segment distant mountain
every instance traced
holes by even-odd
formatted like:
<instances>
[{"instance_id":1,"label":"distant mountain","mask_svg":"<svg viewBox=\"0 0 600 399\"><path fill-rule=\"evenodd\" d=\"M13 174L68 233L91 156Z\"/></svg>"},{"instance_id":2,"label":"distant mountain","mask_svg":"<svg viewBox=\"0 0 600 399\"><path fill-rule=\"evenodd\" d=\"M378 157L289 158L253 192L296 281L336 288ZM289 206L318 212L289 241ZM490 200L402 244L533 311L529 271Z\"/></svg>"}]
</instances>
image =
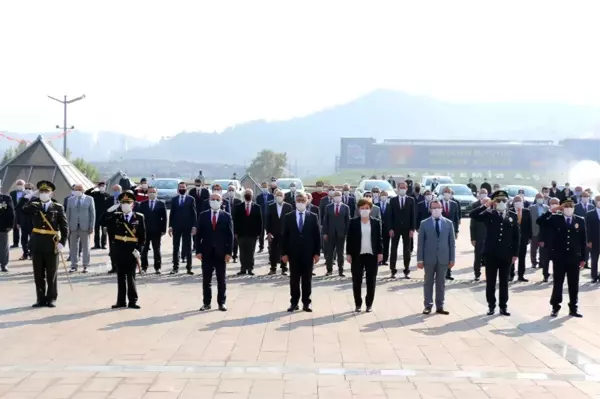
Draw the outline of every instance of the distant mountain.
<instances>
[{"instance_id":1,"label":"distant mountain","mask_svg":"<svg viewBox=\"0 0 600 399\"><path fill-rule=\"evenodd\" d=\"M339 153L341 137L372 137L379 140L396 138L415 139L523 139L558 140L570 137L581 137L590 133L600 134L600 108L562 104L533 103L529 104L506 103L458 104L393 91L379 90L343 105L336 106L310 115L285 121L254 121L231 127L220 133L206 133L200 132L182 133L161 141L144 150L144 156L149 158L235 164L247 163L261 150L266 148L287 153L293 170L295 163L314 170L329 169L333 167L335 158ZM140 158L140 152L127 152L119 155L125 158Z\"/></svg>"}]
</instances>

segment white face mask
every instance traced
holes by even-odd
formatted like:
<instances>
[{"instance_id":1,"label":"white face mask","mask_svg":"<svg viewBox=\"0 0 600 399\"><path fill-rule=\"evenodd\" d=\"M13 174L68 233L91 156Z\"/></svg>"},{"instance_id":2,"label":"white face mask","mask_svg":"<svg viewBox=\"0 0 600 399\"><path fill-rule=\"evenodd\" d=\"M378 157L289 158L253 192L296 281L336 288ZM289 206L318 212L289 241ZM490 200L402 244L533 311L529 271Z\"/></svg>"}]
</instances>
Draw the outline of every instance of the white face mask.
<instances>
[{"instance_id":1,"label":"white face mask","mask_svg":"<svg viewBox=\"0 0 600 399\"><path fill-rule=\"evenodd\" d=\"M122 203L120 206L123 213L127 214L131 212L132 210L132 205L129 203Z\"/></svg>"},{"instance_id":2,"label":"white face mask","mask_svg":"<svg viewBox=\"0 0 600 399\"><path fill-rule=\"evenodd\" d=\"M22 185L17 185L16 188L17 191L22 191L24 190L24 186Z\"/></svg>"},{"instance_id":3,"label":"white face mask","mask_svg":"<svg viewBox=\"0 0 600 399\"><path fill-rule=\"evenodd\" d=\"M32 189L26 189L24 190L26 194L28 194L32 193Z\"/></svg>"},{"instance_id":4,"label":"white face mask","mask_svg":"<svg viewBox=\"0 0 600 399\"><path fill-rule=\"evenodd\" d=\"M304 212L306 209L306 203L302 203L298 202L296 204L296 209L301 212Z\"/></svg>"},{"instance_id":5,"label":"white face mask","mask_svg":"<svg viewBox=\"0 0 600 399\"><path fill-rule=\"evenodd\" d=\"M221 205L221 201L219 200L210 200L210 206L212 210L216 210L220 209Z\"/></svg>"},{"instance_id":6,"label":"white face mask","mask_svg":"<svg viewBox=\"0 0 600 399\"><path fill-rule=\"evenodd\" d=\"M328 196L333 196L335 192L334 190L329 190L328 194L330 195Z\"/></svg>"},{"instance_id":7,"label":"white face mask","mask_svg":"<svg viewBox=\"0 0 600 399\"><path fill-rule=\"evenodd\" d=\"M487 194L479 194L479 199L483 199L487 198Z\"/></svg>"},{"instance_id":8,"label":"white face mask","mask_svg":"<svg viewBox=\"0 0 600 399\"><path fill-rule=\"evenodd\" d=\"M373 193L372 195L374 200L377 200L379 197L379 193Z\"/></svg>"},{"instance_id":9,"label":"white face mask","mask_svg":"<svg viewBox=\"0 0 600 399\"><path fill-rule=\"evenodd\" d=\"M157 197L157 193L149 193L148 196L150 200L155 200Z\"/></svg>"},{"instance_id":10,"label":"white face mask","mask_svg":"<svg viewBox=\"0 0 600 399\"><path fill-rule=\"evenodd\" d=\"M514 202L513 204L515 209L522 209L523 207L523 202L519 202L521 201L518 202Z\"/></svg>"},{"instance_id":11,"label":"white face mask","mask_svg":"<svg viewBox=\"0 0 600 399\"><path fill-rule=\"evenodd\" d=\"M572 216L574 212L574 208L563 208L563 214L568 217L570 217Z\"/></svg>"},{"instance_id":12,"label":"white face mask","mask_svg":"<svg viewBox=\"0 0 600 399\"><path fill-rule=\"evenodd\" d=\"M369 209L360 209L360 215L362 218L366 218L370 216L371 210Z\"/></svg>"},{"instance_id":13,"label":"white face mask","mask_svg":"<svg viewBox=\"0 0 600 399\"><path fill-rule=\"evenodd\" d=\"M283 196L276 196L275 199L278 204L284 203L283 202L284 199Z\"/></svg>"},{"instance_id":14,"label":"white face mask","mask_svg":"<svg viewBox=\"0 0 600 399\"><path fill-rule=\"evenodd\" d=\"M227 194L230 198L232 198L236 195L234 195L234 191L228 191Z\"/></svg>"},{"instance_id":15,"label":"white face mask","mask_svg":"<svg viewBox=\"0 0 600 399\"><path fill-rule=\"evenodd\" d=\"M296 190L296 187L290 187L290 190L293 194Z\"/></svg>"},{"instance_id":16,"label":"white face mask","mask_svg":"<svg viewBox=\"0 0 600 399\"><path fill-rule=\"evenodd\" d=\"M433 217L437 219L441 217L442 213L442 209L440 208L434 208L436 209L431 209L431 213Z\"/></svg>"},{"instance_id":17,"label":"white face mask","mask_svg":"<svg viewBox=\"0 0 600 399\"><path fill-rule=\"evenodd\" d=\"M340 196L335 196L334 198L334 202L336 203L340 203L342 201L342 197Z\"/></svg>"},{"instance_id":18,"label":"white face mask","mask_svg":"<svg viewBox=\"0 0 600 399\"><path fill-rule=\"evenodd\" d=\"M145 190L148 188L148 184L141 184L141 188Z\"/></svg>"},{"instance_id":19,"label":"white face mask","mask_svg":"<svg viewBox=\"0 0 600 399\"><path fill-rule=\"evenodd\" d=\"M500 203L496 203L496 210L500 211L498 212L502 212L507 209L506 208L507 206L505 202L498 202Z\"/></svg>"},{"instance_id":20,"label":"white face mask","mask_svg":"<svg viewBox=\"0 0 600 399\"><path fill-rule=\"evenodd\" d=\"M50 201L50 193L41 193L40 192L39 197L42 202L46 202Z\"/></svg>"},{"instance_id":21,"label":"white face mask","mask_svg":"<svg viewBox=\"0 0 600 399\"><path fill-rule=\"evenodd\" d=\"M537 204L543 204L544 199L542 198L537 198L536 201Z\"/></svg>"},{"instance_id":22,"label":"white face mask","mask_svg":"<svg viewBox=\"0 0 600 399\"><path fill-rule=\"evenodd\" d=\"M381 196L380 199L381 202L386 202L388 198L387 196Z\"/></svg>"},{"instance_id":23,"label":"white face mask","mask_svg":"<svg viewBox=\"0 0 600 399\"><path fill-rule=\"evenodd\" d=\"M432 195L425 195L425 200L427 201L431 201L432 199Z\"/></svg>"},{"instance_id":24,"label":"white face mask","mask_svg":"<svg viewBox=\"0 0 600 399\"><path fill-rule=\"evenodd\" d=\"M443 198L446 200L450 200L451 198L451 193L443 193Z\"/></svg>"},{"instance_id":25,"label":"white face mask","mask_svg":"<svg viewBox=\"0 0 600 399\"><path fill-rule=\"evenodd\" d=\"M344 196L348 196L349 194L349 190L343 190L343 194Z\"/></svg>"},{"instance_id":26,"label":"white face mask","mask_svg":"<svg viewBox=\"0 0 600 399\"><path fill-rule=\"evenodd\" d=\"M79 191L74 191L74 193L73 193L75 197L81 197L83 194L83 192Z\"/></svg>"},{"instance_id":27,"label":"white face mask","mask_svg":"<svg viewBox=\"0 0 600 399\"><path fill-rule=\"evenodd\" d=\"M544 198L548 198L549 197L549 193L547 192L543 192L543 196Z\"/></svg>"},{"instance_id":28,"label":"white face mask","mask_svg":"<svg viewBox=\"0 0 600 399\"><path fill-rule=\"evenodd\" d=\"M589 197L580 197L582 198L582 202L585 204L587 204L589 201Z\"/></svg>"},{"instance_id":29,"label":"white face mask","mask_svg":"<svg viewBox=\"0 0 600 399\"><path fill-rule=\"evenodd\" d=\"M398 195L403 196L406 194L406 189L398 189Z\"/></svg>"},{"instance_id":30,"label":"white face mask","mask_svg":"<svg viewBox=\"0 0 600 399\"><path fill-rule=\"evenodd\" d=\"M104 193L106 191L106 187L104 186L100 186L99 188L98 186L98 191L102 193Z\"/></svg>"},{"instance_id":31,"label":"white face mask","mask_svg":"<svg viewBox=\"0 0 600 399\"><path fill-rule=\"evenodd\" d=\"M323 191L323 187L318 186L316 189L317 192L321 193Z\"/></svg>"}]
</instances>

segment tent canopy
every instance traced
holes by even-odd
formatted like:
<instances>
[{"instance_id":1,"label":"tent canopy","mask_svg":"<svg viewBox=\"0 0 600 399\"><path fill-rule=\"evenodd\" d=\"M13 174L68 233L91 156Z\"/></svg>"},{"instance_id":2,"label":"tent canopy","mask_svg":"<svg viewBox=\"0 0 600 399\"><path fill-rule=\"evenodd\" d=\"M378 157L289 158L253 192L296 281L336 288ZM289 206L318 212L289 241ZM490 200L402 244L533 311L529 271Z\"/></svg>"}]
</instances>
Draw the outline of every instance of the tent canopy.
<instances>
[{"instance_id":1,"label":"tent canopy","mask_svg":"<svg viewBox=\"0 0 600 399\"><path fill-rule=\"evenodd\" d=\"M56 186L56 190L54 196L56 200L62 203L62 199L71 194L72 184L82 184L85 190L94 187L91 181L78 169L60 154L44 140L42 136L38 136L38 138L14 157L6 163L0 166L0 178L5 191L7 191L14 186L16 181L20 179L35 184L41 180L47 180L53 182Z\"/></svg>"},{"instance_id":2,"label":"tent canopy","mask_svg":"<svg viewBox=\"0 0 600 399\"><path fill-rule=\"evenodd\" d=\"M106 186L109 187L116 184L120 184L121 179L123 179L127 174L121 170L119 169L116 173L106 180ZM127 178L130 182L131 186L135 185L133 181L128 177Z\"/></svg>"}]
</instances>

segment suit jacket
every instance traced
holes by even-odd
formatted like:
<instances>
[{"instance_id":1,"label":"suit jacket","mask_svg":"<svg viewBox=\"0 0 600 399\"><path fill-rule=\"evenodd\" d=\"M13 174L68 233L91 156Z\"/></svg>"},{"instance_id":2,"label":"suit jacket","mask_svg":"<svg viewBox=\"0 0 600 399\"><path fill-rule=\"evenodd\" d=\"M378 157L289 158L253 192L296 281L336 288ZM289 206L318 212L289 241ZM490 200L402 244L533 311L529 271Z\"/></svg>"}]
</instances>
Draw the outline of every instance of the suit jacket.
<instances>
[{"instance_id":1,"label":"suit jacket","mask_svg":"<svg viewBox=\"0 0 600 399\"><path fill-rule=\"evenodd\" d=\"M321 239L318 218L314 213L304 212L304 219L302 232L299 229L297 219L297 212L293 211L285 215L283 222L282 237L282 256L288 256L292 268L296 267L308 271L312 271L314 256L319 256L321 249Z\"/></svg>"},{"instance_id":2,"label":"suit jacket","mask_svg":"<svg viewBox=\"0 0 600 399\"><path fill-rule=\"evenodd\" d=\"M532 220L530 210L524 207L520 210L522 211L520 227L520 236L521 242L528 242L532 237ZM514 208L510 210L517 215L517 223L518 221L518 212Z\"/></svg>"},{"instance_id":3,"label":"suit jacket","mask_svg":"<svg viewBox=\"0 0 600 399\"><path fill-rule=\"evenodd\" d=\"M390 212L389 221L390 229L393 229L396 235L410 231L416 230L416 210L414 197L404 196L404 207L401 208L400 203L400 196L392 198L389 202Z\"/></svg>"},{"instance_id":4,"label":"suit jacket","mask_svg":"<svg viewBox=\"0 0 600 399\"><path fill-rule=\"evenodd\" d=\"M411 196L415 199L415 203L417 204L423 201L425 201L425 196L419 193L420 194L413 192Z\"/></svg>"},{"instance_id":5,"label":"suit jacket","mask_svg":"<svg viewBox=\"0 0 600 399\"><path fill-rule=\"evenodd\" d=\"M306 210L313 213L317 215L319 221L319 225L321 225L320 211L319 207L314 205L311 203L312 204L307 204L307 206Z\"/></svg>"},{"instance_id":6,"label":"suit jacket","mask_svg":"<svg viewBox=\"0 0 600 399\"><path fill-rule=\"evenodd\" d=\"M565 216L561 213L552 214L548 212L537 219L539 225L549 229L551 238L551 249L550 256L552 260L559 260L568 259L572 256L577 257L580 262L586 260L586 228L585 219L574 214L571 218L571 225L567 224Z\"/></svg>"},{"instance_id":7,"label":"suit jacket","mask_svg":"<svg viewBox=\"0 0 600 399\"><path fill-rule=\"evenodd\" d=\"M93 198L84 194L80 197L73 196L69 198L66 211L68 224L71 232L79 229L84 231L94 229L96 212Z\"/></svg>"},{"instance_id":8,"label":"suit jacket","mask_svg":"<svg viewBox=\"0 0 600 399\"><path fill-rule=\"evenodd\" d=\"M350 216L350 211L348 206L342 203L338 204L339 206L339 215L335 215L335 210L336 204L331 202L325 209L325 214L323 219L322 230L323 235L332 235L336 234L339 236L345 236L347 232L349 224Z\"/></svg>"},{"instance_id":9,"label":"suit jacket","mask_svg":"<svg viewBox=\"0 0 600 399\"><path fill-rule=\"evenodd\" d=\"M256 196L256 200L255 201L259 206L261 210L264 219L265 216L267 212L267 207L270 203L275 201L273 194L266 192L268 193L261 193Z\"/></svg>"},{"instance_id":10,"label":"suit jacket","mask_svg":"<svg viewBox=\"0 0 600 399\"><path fill-rule=\"evenodd\" d=\"M486 236L487 232L486 226L484 222L480 220L476 220L472 219L470 222L470 241L485 241ZM482 205L481 201L477 201L477 202L473 204L473 208L478 208Z\"/></svg>"},{"instance_id":11,"label":"suit jacket","mask_svg":"<svg viewBox=\"0 0 600 399\"><path fill-rule=\"evenodd\" d=\"M439 220L440 233L438 237L435 227L435 220L432 216L422 221L418 235L417 262L422 262L426 265L434 265L438 264L445 265L455 261L455 239L453 221L442 217Z\"/></svg>"},{"instance_id":12,"label":"suit jacket","mask_svg":"<svg viewBox=\"0 0 600 399\"><path fill-rule=\"evenodd\" d=\"M540 234L540 227L537 223L537 219L548 211L549 209L548 205L543 204L539 205L535 204L529 207L530 214L531 218L532 233L532 237L538 237ZM541 212L539 211L541 206Z\"/></svg>"},{"instance_id":13,"label":"suit jacket","mask_svg":"<svg viewBox=\"0 0 600 399\"><path fill-rule=\"evenodd\" d=\"M427 202L424 200L422 201L417 203L416 206L416 229L418 230L420 227L421 222L426 219L430 216L429 206L429 202Z\"/></svg>"},{"instance_id":14,"label":"suit jacket","mask_svg":"<svg viewBox=\"0 0 600 399\"><path fill-rule=\"evenodd\" d=\"M578 216L586 218L585 217L585 215L590 211L594 210L595 206L589 202L585 205L581 202L579 202L575 205L574 210L574 214Z\"/></svg>"},{"instance_id":15,"label":"suit jacket","mask_svg":"<svg viewBox=\"0 0 600 399\"><path fill-rule=\"evenodd\" d=\"M12 199L9 195L0 194L0 232L6 232L10 229L14 229L16 222L15 215L15 211Z\"/></svg>"},{"instance_id":16,"label":"suit jacket","mask_svg":"<svg viewBox=\"0 0 600 399\"><path fill-rule=\"evenodd\" d=\"M284 198L284 202L285 202L291 205L294 210L295 210L296 205L295 200L295 193L294 196L290 190L289 192L285 193Z\"/></svg>"},{"instance_id":17,"label":"suit jacket","mask_svg":"<svg viewBox=\"0 0 600 399\"><path fill-rule=\"evenodd\" d=\"M145 226L147 234L162 234L167 232L167 217L166 206L164 202L160 200L154 200L154 209L150 209L150 199L141 203L137 211L145 216Z\"/></svg>"},{"instance_id":18,"label":"suit jacket","mask_svg":"<svg viewBox=\"0 0 600 399\"><path fill-rule=\"evenodd\" d=\"M237 198L232 199L234 200L228 199L224 199L222 202L222 209L229 213L233 218L234 214L237 204L238 205L243 202ZM209 201L207 200L204 202L209 209Z\"/></svg>"},{"instance_id":19,"label":"suit jacket","mask_svg":"<svg viewBox=\"0 0 600 399\"><path fill-rule=\"evenodd\" d=\"M362 235L361 222L361 217L355 217L350 220L346 240L346 253L354 259L358 260L361 250ZM383 253L382 225L380 220L370 216L371 232L370 238L372 251L375 256Z\"/></svg>"},{"instance_id":20,"label":"suit jacket","mask_svg":"<svg viewBox=\"0 0 600 399\"><path fill-rule=\"evenodd\" d=\"M384 223L388 223L390 222L385 222L383 219L381 207L377 205L373 205L370 216L377 219L381 220ZM351 215L351 219L353 217L360 217L360 209L358 208L357 207L353 215ZM390 212L389 210L390 208L388 203L386 206L386 214L390 215L389 214Z\"/></svg>"},{"instance_id":21,"label":"suit jacket","mask_svg":"<svg viewBox=\"0 0 600 399\"><path fill-rule=\"evenodd\" d=\"M319 207L319 213L321 224L322 226L325 214L325 210L326 206L333 202L333 199L328 195L324 197L320 200Z\"/></svg>"},{"instance_id":22,"label":"suit jacket","mask_svg":"<svg viewBox=\"0 0 600 399\"><path fill-rule=\"evenodd\" d=\"M251 203L250 208L250 214L246 216L246 203L244 202L235 205L233 216L234 232L237 237L252 237L257 238L263 231L263 223L262 214L259 206L255 203Z\"/></svg>"},{"instance_id":23,"label":"suit jacket","mask_svg":"<svg viewBox=\"0 0 600 399\"><path fill-rule=\"evenodd\" d=\"M25 196L25 192L23 191L14 190L10 192L9 195L12 200L12 204L16 206L17 203L18 205L19 200Z\"/></svg>"},{"instance_id":24,"label":"suit jacket","mask_svg":"<svg viewBox=\"0 0 600 399\"><path fill-rule=\"evenodd\" d=\"M594 210L589 212L585 215L585 219L587 231L587 242L592 244L592 251L600 252L600 218L598 215L598 211Z\"/></svg>"},{"instance_id":25,"label":"suit jacket","mask_svg":"<svg viewBox=\"0 0 600 399\"><path fill-rule=\"evenodd\" d=\"M443 212L442 215L446 218L452 220L456 235L459 231L459 227L461 219L461 212L459 204L453 200L445 201L447 200L440 200L442 207ZM448 202L449 206L448 208L448 212L446 212L446 202Z\"/></svg>"},{"instance_id":26,"label":"suit jacket","mask_svg":"<svg viewBox=\"0 0 600 399\"><path fill-rule=\"evenodd\" d=\"M15 208L15 212L16 224L20 227L22 231L30 233L33 227L31 215L28 214L23 211L23 206L29 202L29 200L23 196L19 201Z\"/></svg>"},{"instance_id":27,"label":"suit jacket","mask_svg":"<svg viewBox=\"0 0 600 399\"><path fill-rule=\"evenodd\" d=\"M517 220L517 215L508 209L502 214L494 210L489 209L482 205L470 212L471 221L475 220L485 223L486 229L486 237L484 250L484 254L502 258L506 258L517 257L520 245L520 229Z\"/></svg>"},{"instance_id":28,"label":"suit jacket","mask_svg":"<svg viewBox=\"0 0 600 399\"><path fill-rule=\"evenodd\" d=\"M198 215L205 210L210 209L210 207L205 207L205 201L209 200L210 194L208 189L200 187L200 188L195 187L189 190L188 195L194 199L195 203L196 210ZM223 189L225 190L228 188L224 187Z\"/></svg>"},{"instance_id":29,"label":"suit jacket","mask_svg":"<svg viewBox=\"0 0 600 399\"><path fill-rule=\"evenodd\" d=\"M347 196L342 196L342 203L346 204L349 208L351 217L355 214L356 206L356 200L353 196L349 195Z\"/></svg>"},{"instance_id":30,"label":"suit jacket","mask_svg":"<svg viewBox=\"0 0 600 399\"><path fill-rule=\"evenodd\" d=\"M275 237L281 237L283 220L284 216L288 213L293 212L291 205L285 202L281 204L282 209L280 215L277 210L278 205L274 202L268 205L265 220L265 229L267 234L271 234Z\"/></svg>"},{"instance_id":31,"label":"suit jacket","mask_svg":"<svg viewBox=\"0 0 600 399\"><path fill-rule=\"evenodd\" d=\"M96 213L96 218L100 219L106 210L107 199L112 197L110 194L105 192L103 193L93 188L86 190L84 194L93 198L94 202L94 205Z\"/></svg>"},{"instance_id":32,"label":"suit jacket","mask_svg":"<svg viewBox=\"0 0 600 399\"><path fill-rule=\"evenodd\" d=\"M204 256L210 256L212 253L218 259L224 259L225 255L232 255L233 241L234 237L233 224L232 218L230 214L222 210L218 210L217 222L214 228L212 222L213 210L209 210L201 212L198 218L195 237L196 243L196 254L201 254ZM207 261L203 257L203 262Z\"/></svg>"},{"instance_id":33,"label":"suit jacket","mask_svg":"<svg viewBox=\"0 0 600 399\"><path fill-rule=\"evenodd\" d=\"M196 208L196 204L194 198L188 195L184 195L184 201L182 205L180 205L180 194L171 199L170 214L168 223L170 229L182 231L190 231L195 226L197 217Z\"/></svg>"}]
</instances>

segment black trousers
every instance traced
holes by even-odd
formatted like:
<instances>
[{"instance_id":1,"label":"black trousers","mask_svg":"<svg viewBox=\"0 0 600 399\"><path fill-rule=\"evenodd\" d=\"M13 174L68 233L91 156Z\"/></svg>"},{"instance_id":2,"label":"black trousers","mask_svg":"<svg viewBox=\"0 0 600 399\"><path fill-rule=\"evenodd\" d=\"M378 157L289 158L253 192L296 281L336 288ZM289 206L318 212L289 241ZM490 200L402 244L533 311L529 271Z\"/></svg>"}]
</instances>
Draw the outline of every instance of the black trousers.
<instances>
[{"instance_id":1,"label":"black trousers","mask_svg":"<svg viewBox=\"0 0 600 399\"><path fill-rule=\"evenodd\" d=\"M147 271L149 265L148 260L148 253L151 245L152 246L154 259L154 267L156 271L161 270L161 251L160 253L162 233L158 232L154 232L150 233L147 233L145 244L141 256L141 266L144 271Z\"/></svg>"},{"instance_id":2,"label":"black trousers","mask_svg":"<svg viewBox=\"0 0 600 399\"><path fill-rule=\"evenodd\" d=\"M109 257L111 262L111 270L116 270L115 258L114 253L113 243L114 239L112 235L110 234L108 234L108 235Z\"/></svg>"},{"instance_id":3,"label":"black trousers","mask_svg":"<svg viewBox=\"0 0 600 399\"><path fill-rule=\"evenodd\" d=\"M263 229L259 235L258 239L259 243L259 249L264 249L265 231L266 231L263 227Z\"/></svg>"},{"instance_id":4,"label":"black trousers","mask_svg":"<svg viewBox=\"0 0 600 399\"><path fill-rule=\"evenodd\" d=\"M256 247L257 237L242 237L238 236L238 242L239 246L240 258L241 271L252 271L254 267L254 255Z\"/></svg>"},{"instance_id":5,"label":"black trousers","mask_svg":"<svg viewBox=\"0 0 600 399\"><path fill-rule=\"evenodd\" d=\"M21 246L23 251L23 255L25 256L29 256L30 252L29 247L29 241L31 234L31 230L23 229L22 228L21 235Z\"/></svg>"},{"instance_id":6,"label":"black trousers","mask_svg":"<svg viewBox=\"0 0 600 399\"><path fill-rule=\"evenodd\" d=\"M365 300L367 307L371 307L373 303L374 299L376 284L376 279L378 270L377 259L375 255L369 254L363 254L358 257L358 259L352 258L351 268L354 300L356 307L362 307L362 295L361 297L363 275L366 274L366 288L367 290Z\"/></svg>"},{"instance_id":7,"label":"black trousers","mask_svg":"<svg viewBox=\"0 0 600 399\"><path fill-rule=\"evenodd\" d=\"M19 246L20 238L20 230L17 226L16 220L15 219L13 226L12 234L13 238L13 246L17 247Z\"/></svg>"},{"instance_id":8,"label":"black trousers","mask_svg":"<svg viewBox=\"0 0 600 399\"><path fill-rule=\"evenodd\" d=\"M544 278L549 278L550 274L549 272L550 256L550 249L547 247L548 243L547 244L546 242L544 247L539 247L539 265L542 269Z\"/></svg>"},{"instance_id":9,"label":"black trousers","mask_svg":"<svg viewBox=\"0 0 600 399\"><path fill-rule=\"evenodd\" d=\"M304 262L294 262L290 259L290 293L291 299L290 301L292 306L298 306L300 299L301 299L304 306L311 304L312 282L312 260Z\"/></svg>"},{"instance_id":10,"label":"black trousers","mask_svg":"<svg viewBox=\"0 0 600 399\"><path fill-rule=\"evenodd\" d=\"M518 257L518 267L517 272L519 278L524 277L526 266L526 257L528 242L527 240L523 241L522 239L519 246ZM514 262L511 266L510 278L514 278L515 274L515 266Z\"/></svg>"},{"instance_id":11,"label":"black trousers","mask_svg":"<svg viewBox=\"0 0 600 399\"><path fill-rule=\"evenodd\" d=\"M600 256L600 249L598 248L591 248L589 250L591 261L591 279L595 281L598 277L598 260Z\"/></svg>"},{"instance_id":12,"label":"black trousers","mask_svg":"<svg viewBox=\"0 0 600 399\"><path fill-rule=\"evenodd\" d=\"M483 262L483 252L485 245L485 240L481 239L479 240L475 240L474 255L473 266L475 277L480 277L481 273L481 266Z\"/></svg>"},{"instance_id":13,"label":"black trousers","mask_svg":"<svg viewBox=\"0 0 600 399\"><path fill-rule=\"evenodd\" d=\"M58 255L53 252L32 252L32 258L34 278L36 289L36 297L38 303L46 303L56 301L58 296L57 281L57 277Z\"/></svg>"},{"instance_id":14,"label":"black trousers","mask_svg":"<svg viewBox=\"0 0 600 399\"><path fill-rule=\"evenodd\" d=\"M338 268L339 272L343 272L344 260L344 252L345 236L341 234L335 233L327 236L327 240L324 241L325 249L326 266L327 272L332 272L333 268L334 254L337 260Z\"/></svg>"},{"instance_id":15,"label":"black trousers","mask_svg":"<svg viewBox=\"0 0 600 399\"><path fill-rule=\"evenodd\" d=\"M393 238L391 238L392 244L391 248L390 261L390 269L394 274L397 270L396 267L397 259L397 255L400 238L402 238L403 251L404 271L405 275L410 273L409 268L411 257L411 239L407 230L403 232L396 232Z\"/></svg>"},{"instance_id":16,"label":"black trousers","mask_svg":"<svg viewBox=\"0 0 600 399\"><path fill-rule=\"evenodd\" d=\"M383 231L384 232L382 237L383 243L383 263L387 263L389 259L390 251L390 244L389 229L384 228Z\"/></svg>"},{"instance_id":17,"label":"black trousers","mask_svg":"<svg viewBox=\"0 0 600 399\"><path fill-rule=\"evenodd\" d=\"M181 254L182 258L186 260L186 268L191 271L192 265L191 242L191 231L189 230L181 231L183 230L173 230L172 234L173 236L173 267L178 270L179 264L179 251L181 245Z\"/></svg>"},{"instance_id":18,"label":"black trousers","mask_svg":"<svg viewBox=\"0 0 600 399\"><path fill-rule=\"evenodd\" d=\"M226 302L226 264L224 256L220 259L216 257L214 253L203 256L202 263L203 301L204 305L210 305L212 300L212 288L211 290L213 270L215 272L217 281L217 301L218 305L224 305Z\"/></svg>"},{"instance_id":19,"label":"black trousers","mask_svg":"<svg viewBox=\"0 0 600 399\"><path fill-rule=\"evenodd\" d=\"M281 267L282 271L287 271L287 264L281 261L281 246L282 238L279 236L273 236L273 239L269 243L269 254L270 270L275 271L277 268L277 264L281 262Z\"/></svg>"},{"instance_id":20,"label":"black trousers","mask_svg":"<svg viewBox=\"0 0 600 399\"><path fill-rule=\"evenodd\" d=\"M238 249L239 247L237 238L234 237L232 252L232 257L234 260L238 258Z\"/></svg>"},{"instance_id":21,"label":"black trousers","mask_svg":"<svg viewBox=\"0 0 600 399\"><path fill-rule=\"evenodd\" d=\"M575 312L577 310L579 287L579 277L580 273L579 264L580 259L579 256L570 256L563 259L553 260L553 289L550 301L550 303L554 309L560 309L563 298L563 289L565 277L566 276L568 286L569 300L569 310Z\"/></svg>"},{"instance_id":22,"label":"black trousers","mask_svg":"<svg viewBox=\"0 0 600 399\"><path fill-rule=\"evenodd\" d=\"M94 227L94 247L106 247L107 241L107 235L102 228L102 227L99 223L101 218L97 215Z\"/></svg>"},{"instance_id":23,"label":"black trousers","mask_svg":"<svg viewBox=\"0 0 600 399\"><path fill-rule=\"evenodd\" d=\"M121 305L125 304L126 294L130 305L138 302L138 297L135 280L136 274L136 269L137 265L135 260L136 259L129 255L125 257L116 256L117 283L118 285L117 300L117 304Z\"/></svg>"},{"instance_id":24,"label":"black trousers","mask_svg":"<svg viewBox=\"0 0 600 399\"><path fill-rule=\"evenodd\" d=\"M494 309L496 305L496 297L495 293L496 289L496 282L498 279L499 285L499 305L500 309L506 309L509 296L508 286L509 278L509 274L512 258L500 257L493 255L485 255L486 277L486 297L489 309Z\"/></svg>"}]
</instances>

